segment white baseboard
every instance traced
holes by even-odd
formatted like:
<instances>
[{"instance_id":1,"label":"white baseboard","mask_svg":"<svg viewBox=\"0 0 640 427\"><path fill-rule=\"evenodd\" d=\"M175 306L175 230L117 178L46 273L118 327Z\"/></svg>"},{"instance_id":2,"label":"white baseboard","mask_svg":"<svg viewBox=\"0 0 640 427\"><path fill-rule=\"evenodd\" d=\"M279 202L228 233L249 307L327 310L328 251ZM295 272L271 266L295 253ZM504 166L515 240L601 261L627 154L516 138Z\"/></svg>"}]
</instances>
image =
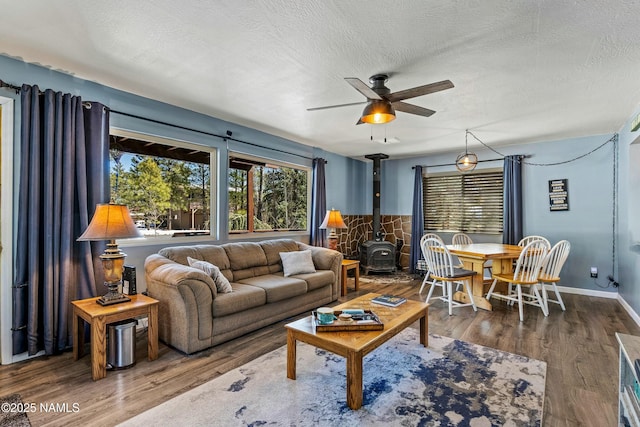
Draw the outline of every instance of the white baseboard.
<instances>
[{"instance_id":1,"label":"white baseboard","mask_svg":"<svg viewBox=\"0 0 640 427\"><path fill-rule=\"evenodd\" d=\"M631 317L638 326L640 326L640 316L626 301L618 292L607 292L603 291L591 290L570 287L558 286L558 290L562 293L566 293L583 295L599 297L613 299L617 299L619 302ZM548 292L552 290L552 286L548 285L545 285Z\"/></svg>"},{"instance_id":2,"label":"white baseboard","mask_svg":"<svg viewBox=\"0 0 640 427\"><path fill-rule=\"evenodd\" d=\"M632 318L639 327L640 325L640 317L626 301L623 297L618 294L618 300Z\"/></svg>"}]
</instances>

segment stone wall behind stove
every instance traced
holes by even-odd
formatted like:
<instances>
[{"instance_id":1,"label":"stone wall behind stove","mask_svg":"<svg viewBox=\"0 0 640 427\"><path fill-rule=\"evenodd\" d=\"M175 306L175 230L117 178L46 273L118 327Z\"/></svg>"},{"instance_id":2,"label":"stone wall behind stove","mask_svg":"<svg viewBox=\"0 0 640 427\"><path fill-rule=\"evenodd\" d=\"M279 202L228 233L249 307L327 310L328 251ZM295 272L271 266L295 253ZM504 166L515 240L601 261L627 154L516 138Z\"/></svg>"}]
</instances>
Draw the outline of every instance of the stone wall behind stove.
<instances>
[{"instance_id":1,"label":"stone wall behind stove","mask_svg":"<svg viewBox=\"0 0 640 427\"><path fill-rule=\"evenodd\" d=\"M342 252L345 258L355 259L359 259L359 249L361 244L368 240L372 240L373 228L373 215L342 215L348 229L336 230L339 237L339 243L338 250ZM391 242L396 248L401 243L400 252L400 264L404 269L408 268L410 255L411 225L411 215L381 215L381 229L385 235L384 240Z\"/></svg>"}]
</instances>

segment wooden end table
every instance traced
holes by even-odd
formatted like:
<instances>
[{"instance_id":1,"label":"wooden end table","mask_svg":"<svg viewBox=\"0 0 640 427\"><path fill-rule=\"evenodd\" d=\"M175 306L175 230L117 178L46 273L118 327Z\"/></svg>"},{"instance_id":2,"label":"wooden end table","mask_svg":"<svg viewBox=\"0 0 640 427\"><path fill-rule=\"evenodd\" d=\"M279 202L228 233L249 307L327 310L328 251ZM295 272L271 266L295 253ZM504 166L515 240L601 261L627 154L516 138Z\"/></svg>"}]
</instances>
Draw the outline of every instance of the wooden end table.
<instances>
[{"instance_id":1,"label":"wooden end table","mask_svg":"<svg viewBox=\"0 0 640 427\"><path fill-rule=\"evenodd\" d=\"M341 296L345 296L347 293L347 272L352 269L355 270L355 275L354 280L355 290L357 291L359 288L359 266L360 262L357 260L347 260L343 259L342 263L341 276Z\"/></svg>"},{"instance_id":2,"label":"wooden end table","mask_svg":"<svg viewBox=\"0 0 640 427\"><path fill-rule=\"evenodd\" d=\"M108 324L140 316L148 316L148 357L150 361L157 359L158 355L158 301L142 294L130 295L131 301L112 305L102 306L96 302L97 298L72 301L73 309L73 355L76 362L84 354L84 325L81 319L87 322L91 329L91 355L92 379L95 381L106 377L107 351L106 347L107 331Z\"/></svg>"},{"instance_id":3,"label":"wooden end table","mask_svg":"<svg viewBox=\"0 0 640 427\"><path fill-rule=\"evenodd\" d=\"M370 301L379 294L370 293L334 307L335 311L351 308L360 308L374 311L384 324L384 330L347 331L339 332L316 332L310 316L285 325L287 329L287 378L296 380L296 342L300 341L325 350L346 358L347 384L347 404L353 411L362 407L363 395L363 357L415 322L419 320L420 324L420 343L426 347L428 346L428 304L418 301L409 300L396 307L389 307L375 304Z\"/></svg>"}]
</instances>

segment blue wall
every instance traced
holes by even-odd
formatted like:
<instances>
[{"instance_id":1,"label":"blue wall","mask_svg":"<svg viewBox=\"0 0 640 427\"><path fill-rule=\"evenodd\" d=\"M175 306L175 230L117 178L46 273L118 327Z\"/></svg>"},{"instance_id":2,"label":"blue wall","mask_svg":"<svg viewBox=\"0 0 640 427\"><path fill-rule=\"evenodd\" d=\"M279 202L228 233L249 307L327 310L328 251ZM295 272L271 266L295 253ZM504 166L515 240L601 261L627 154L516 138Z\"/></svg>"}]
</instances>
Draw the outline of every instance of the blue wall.
<instances>
[{"instance_id":1,"label":"blue wall","mask_svg":"<svg viewBox=\"0 0 640 427\"><path fill-rule=\"evenodd\" d=\"M607 284L606 275L613 274L620 283L620 293L635 311L640 311L640 291L636 290L640 269L640 221L636 220L640 202L637 189L640 184L640 172L630 166L630 158L640 163L640 149L634 146L635 134L628 132L628 123L620 131L618 181L618 240L616 248L619 263L614 268L612 259L613 205L613 144L609 144L585 158L557 166L543 166L525 165L523 170L524 198L524 234L542 234L554 242L567 238L573 246L560 284L590 291L616 292L614 288L603 289ZM348 214L372 214L372 162L348 158L204 115L83 80L45 68L0 56L0 79L15 84L28 83L81 96L86 100L101 102L112 109L221 135L231 129L233 137L266 147L261 148L230 142L230 149L310 166L313 156L327 158L327 205ZM452 152L428 156L382 162L382 179L381 214L411 215L413 173L412 166L451 163L457 153ZM607 140L612 135L598 135L581 138L516 146L494 147L503 154L530 154L528 163L550 163L569 160L592 150ZM218 138L114 114L110 121L114 127L193 142L218 148L221 177L226 175L227 144ZM570 211L565 212L549 212L548 180L568 178ZM138 267L141 280L144 257L158 250L159 246L127 247L128 261ZM225 181L218 180L219 207L227 205ZM221 207L219 221L222 226L219 240L226 240L226 210ZM481 160L500 156L488 150L471 147ZM590 266L598 266L600 277L595 281L589 278ZM477 241L500 241L500 236L476 236ZM501 167L501 161L481 163L482 168ZM454 170L453 165L428 169L435 172ZM289 156L273 151L269 147L294 153Z\"/></svg>"},{"instance_id":2,"label":"blue wall","mask_svg":"<svg viewBox=\"0 0 640 427\"><path fill-rule=\"evenodd\" d=\"M213 136L113 113L110 118L111 127L158 136L186 141L218 149L219 178L217 183L218 205L219 239L213 242L220 243L228 240L227 219L227 208L228 203L226 181L228 152L233 151L280 160L310 167L313 157L323 157L328 160L326 168L327 201L328 207L334 207L347 214L362 213L367 194L360 189L367 187L365 170L367 166L365 162L348 158L289 140L198 113L115 89L11 58L0 56L0 80L19 86L24 83L75 95L81 96L83 100L101 102L112 110L147 118L216 135L226 135L227 130L233 131L232 138L252 144L229 141ZM141 289L145 288L143 267L145 258L167 244L123 245L127 254L127 264L136 266ZM17 99L15 110L19 120L19 96L9 89L1 89L0 95ZM19 127L16 125L14 171L18 171L19 159L18 155ZM291 237L297 240L308 241L308 235L286 236L280 232L281 237ZM18 218L14 202L14 218ZM19 185L16 179L15 188Z\"/></svg>"},{"instance_id":3,"label":"blue wall","mask_svg":"<svg viewBox=\"0 0 640 427\"><path fill-rule=\"evenodd\" d=\"M563 270L561 285L596 291L616 292L615 288L601 288L608 284L607 275L614 274L612 262L613 220L613 143L608 144L586 157L569 163L552 166L536 166L531 163L546 164L570 160L589 152L609 139L613 134L516 146L493 147L503 155L522 154L529 155L523 168L524 207L524 235L538 234L547 237L553 244L562 239L570 240L572 246L569 258ZM411 190L414 177L413 165L436 165L452 163L458 153L444 153L438 155L383 162L383 180L382 213L410 215L413 194ZM568 178L570 211L553 212L549 211L548 180ZM479 149L472 147L471 151L475 152L481 161L501 157L485 148ZM471 237L476 241L501 241L501 236L480 235ZM479 163L478 169L503 166L501 161ZM455 171L455 166L427 168L429 172ZM590 266L598 266L599 278L595 280L589 277ZM447 233L443 238L451 238ZM489 145L491 141L482 141Z\"/></svg>"},{"instance_id":4,"label":"blue wall","mask_svg":"<svg viewBox=\"0 0 640 427\"><path fill-rule=\"evenodd\" d=\"M620 191L618 239L618 280L620 284L619 292L624 301L632 307L636 313L640 313L640 185L640 144L638 132L630 132L630 123L640 112L639 107L631 116L620 132L619 154L620 162Z\"/></svg>"}]
</instances>

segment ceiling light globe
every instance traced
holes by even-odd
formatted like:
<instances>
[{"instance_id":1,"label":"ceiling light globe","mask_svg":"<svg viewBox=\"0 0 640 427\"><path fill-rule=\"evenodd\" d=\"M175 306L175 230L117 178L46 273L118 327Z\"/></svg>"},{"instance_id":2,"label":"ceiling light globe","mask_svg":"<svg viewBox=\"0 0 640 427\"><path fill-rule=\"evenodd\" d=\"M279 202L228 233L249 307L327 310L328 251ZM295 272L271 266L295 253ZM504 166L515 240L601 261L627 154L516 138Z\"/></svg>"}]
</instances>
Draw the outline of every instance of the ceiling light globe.
<instances>
[{"instance_id":1,"label":"ceiling light globe","mask_svg":"<svg viewBox=\"0 0 640 427\"><path fill-rule=\"evenodd\" d=\"M474 170L477 165L478 161L476 154L466 152L459 155L456 160L456 168L461 172L468 172Z\"/></svg>"}]
</instances>

